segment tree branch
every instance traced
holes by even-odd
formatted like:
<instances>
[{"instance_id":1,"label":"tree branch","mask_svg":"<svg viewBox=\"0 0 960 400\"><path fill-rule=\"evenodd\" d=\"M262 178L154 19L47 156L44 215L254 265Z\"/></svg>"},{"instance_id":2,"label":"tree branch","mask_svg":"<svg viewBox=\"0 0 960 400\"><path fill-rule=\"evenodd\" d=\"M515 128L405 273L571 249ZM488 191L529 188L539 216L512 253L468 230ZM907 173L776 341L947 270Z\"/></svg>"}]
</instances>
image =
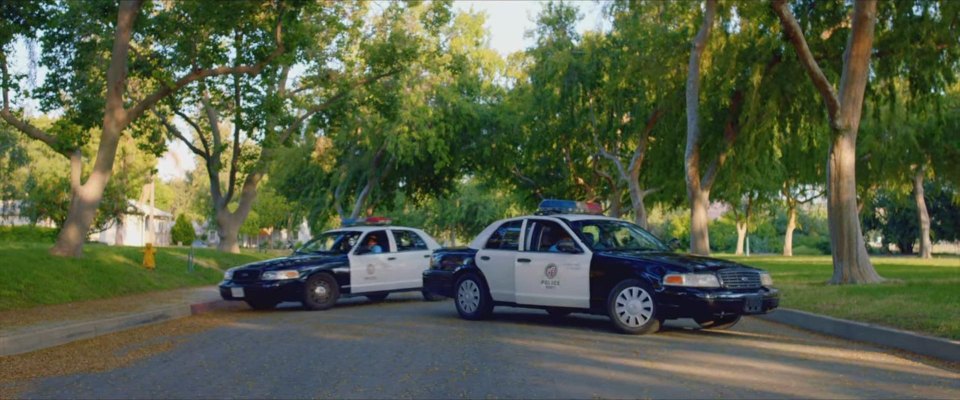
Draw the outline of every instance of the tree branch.
<instances>
[{"instance_id":1,"label":"tree branch","mask_svg":"<svg viewBox=\"0 0 960 400\"><path fill-rule=\"evenodd\" d=\"M192 144L174 125L169 122L167 118L155 110L153 110L154 115L159 119L169 134L183 142L193 153L207 160L210 158L208 153Z\"/></svg>"},{"instance_id":2,"label":"tree branch","mask_svg":"<svg viewBox=\"0 0 960 400\"><path fill-rule=\"evenodd\" d=\"M57 137L51 135L27 122L16 117L10 110L8 89L10 82L7 64L6 55L0 47L0 69L2 69L2 86L3 106L0 110L0 117L9 124L13 126L31 138L38 140L46 144L51 148L68 158L72 157L70 152L59 149L59 143Z\"/></svg>"},{"instance_id":3,"label":"tree branch","mask_svg":"<svg viewBox=\"0 0 960 400\"><path fill-rule=\"evenodd\" d=\"M230 67L221 67L205 69L195 69L179 79L172 84L161 87L128 110L121 126L125 127L162 99L192 82L214 76L233 74L244 74L256 77L270 63L285 52L285 48L282 38L282 23L279 17L275 30L275 38L277 46L265 59L255 64Z\"/></svg>"},{"instance_id":4,"label":"tree branch","mask_svg":"<svg viewBox=\"0 0 960 400\"><path fill-rule=\"evenodd\" d=\"M185 120L195 131L198 137L198 139L203 147L206 154L212 155L210 147L205 137L203 136L201 127L193 120L187 115L181 111L175 108L174 112L175 114Z\"/></svg>"},{"instance_id":5,"label":"tree branch","mask_svg":"<svg viewBox=\"0 0 960 400\"><path fill-rule=\"evenodd\" d=\"M795 49L799 59L826 104L831 125L836 125L840 109L840 102L832 85L827 79L811 53L801 29L785 0L773 0L771 6L781 21L785 33Z\"/></svg>"}]
</instances>

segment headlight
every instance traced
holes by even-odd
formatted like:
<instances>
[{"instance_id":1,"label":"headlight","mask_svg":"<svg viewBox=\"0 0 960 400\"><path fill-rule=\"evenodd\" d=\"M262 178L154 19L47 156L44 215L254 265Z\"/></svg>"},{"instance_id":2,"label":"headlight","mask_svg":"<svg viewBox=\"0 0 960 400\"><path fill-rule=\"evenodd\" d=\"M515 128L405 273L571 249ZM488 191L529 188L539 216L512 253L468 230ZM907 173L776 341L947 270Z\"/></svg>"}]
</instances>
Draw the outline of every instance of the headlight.
<instances>
[{"instance_id":1,"label":"headlight","mask_svg":"<svg viewBox=\"0 0 960 400\"><path fill-rule=\"evenodd\" d=\"M262 280L276 280L297 279L300 275L299 271L295 270L282 270L278 271L268 271L263 273L261 277Z\"/></svg>"},{"instance_id":2,"label":"headlight","mask_svg":"<svg viewBox=\"0 0 960 400\"><path fill-rule=\"evenodd\" d=\"M231 268L225 271L224 274L224 280L231 280L234 272L237 268L238 269L236 266L235 268Z\"/></svg>"},{"instance_id":3,"label":"headlight","mask_svg":"<svg viewBox=\"0 0 960 400\"><path fill-rule=\"evenodd\" d=\"M664 286L706 287L704 288L711 288L720 287L719 281L715 274L669 274L664 277L663 282Z\"/></svg>"},{"instance_id":4,"label":"headlight","mask_svg":"<svg viewBox=\"0 0 960 400\"><path fill-rule=\"evenodd\" d=\"M763 272L761 273L760 274L761 282L762 286L767 287L769 287L773 286L773 281L772 277L769 273Z\"/></svg>"}]
</instances>

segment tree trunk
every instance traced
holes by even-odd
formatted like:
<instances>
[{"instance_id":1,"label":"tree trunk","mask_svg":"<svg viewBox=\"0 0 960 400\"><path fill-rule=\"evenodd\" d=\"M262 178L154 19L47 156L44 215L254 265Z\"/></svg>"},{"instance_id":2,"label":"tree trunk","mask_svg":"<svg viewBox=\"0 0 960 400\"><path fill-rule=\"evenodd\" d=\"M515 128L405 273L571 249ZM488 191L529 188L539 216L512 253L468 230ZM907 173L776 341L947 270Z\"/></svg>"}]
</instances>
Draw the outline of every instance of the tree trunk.
<instances>
[{"instance_id":1,"label":"tree trunk","mask_svg":"<svg viewBox=\"0 0 960 400\"><path fill-rule=\"evenodd\" d=\"M71 156L72 175L71 180L72 199L67 218L62 227L55 244L50 250L50 254L57 256L74 257L81 257L84 242L95 217L107 183L111 175L117 149L127 113L123 106L122 93L125 85L127 60L134 22L141 6L141 1L126 1L120 3L110 64L107 73L107 86L105 110L102 126L102 133L93 170L86 183L81 185L79 150Z\"/></svg>"},{"instance_id":2,"label":"tree trunk","mask_svg":"<svg viewBox=\"0 0 960 400\"><path fill-rule=\"evenodd\" d=\"M736 248L735 255L744 255L744 245L748 226L746 221L739 221L735 223L738 236Z\"/></svg>"},{"instance_id":3,"label":"tree trunk","mask_svg":"<svg viewBox=\"0 0 960 400\"><path fill-rule=\"evenodd\" d=\"M856 134L848 131L838 135L831 146L827 167L827 186L828 214L834 270L833 276L829 282L833 284L874 283L883 281L873 267L866 250L857 209L857 197L855 177L855 152Z\"/></svg>"},{"instance_id":4,"label":"tree trunk","mask_svg":"<svg viewBox=\"0 0 960 400\"><path fill-rule=\"evenodd\" d=\"M928 259L932 257L932 245L930 237L930 220L924 197L923 178L924 180L924 169L918 166L914 179L914 192L917 208L920 231L920 243L919 254L920 258Z\"/></svg>"},{"instance_id":5,"label":"tree trunk","mask_svg":"<svg viewBox=\"0 0 960 400\"><path fill-rule=\"evenodd\" d=\"M636 181L630 181L630 193L634 216L634 222L644 229L649 229L648 224L648 216L645 207L644 198L646 194L641 189Z\"/></svg>"},{"instance_id":6,"label":"tree trunk","mask_svg":"<svg viewBox=\"0 0 960 400\"><path fill-rule=\"evenodd\" d=\"M691 200L691 208L690 253L698 255L710 255L710 247L708 225L708 217L707 212L709 204L709 191L699 191L693 192L688 189L688 196Z\"/></svg>"},{"instance_id":7,"label":"tree trunk","mask_svg":"<svg viewBox=\"0 0 960 400\"><path fill-rule=\"evenodd\" d=\"M231 253L239 253L239 230L243 222L237 213L231 213L226 210L219 211L216 216L217 224L217 231L220 238L220 241L217 247L219 251Z\"/></svg>"},{"instance_id":8,"label":"tree trunk","mask_svg":"<svg viewBox=\"0 0 960 400\"><path fill-rule=\"evenodd\" d=\"M688 198L691 208L690 245L690 252L699 255L710 255L709 243L707 209L709 205L709 185L702 187L699 169L700 159L699 141L700 137L699 118L700 70L701 58L707 43L712 27L717 5L716 0L707 0L704 9L703 23L694 39L688 66L688 73L685 91L685 97L687 112L687 133L685 153L685 175Z\"/></svg>"},{"instance_id":9,"label":"tree trunk","mask_svg":"<svg viewBox=\"0 0 960 400\"><path fill-rule=\"evenodd\" d=\"M788 205L788 219L784 238L783 253L784 256L793 256L792 248L793 236L794 231L796 227L796 206L791 204L792 205Z\"/></svg>"},{"instance_id":10,"label":"tree trunk","mask_svg":"<svg viewBox=\"0 0 960 400\"><path fill-rule=\"evenodd\" d=\"M610 206L608 212L608 216L614 218L620 218L621 212L620 191L614 188L609 198Z\"/></svg>"}]
</instances>

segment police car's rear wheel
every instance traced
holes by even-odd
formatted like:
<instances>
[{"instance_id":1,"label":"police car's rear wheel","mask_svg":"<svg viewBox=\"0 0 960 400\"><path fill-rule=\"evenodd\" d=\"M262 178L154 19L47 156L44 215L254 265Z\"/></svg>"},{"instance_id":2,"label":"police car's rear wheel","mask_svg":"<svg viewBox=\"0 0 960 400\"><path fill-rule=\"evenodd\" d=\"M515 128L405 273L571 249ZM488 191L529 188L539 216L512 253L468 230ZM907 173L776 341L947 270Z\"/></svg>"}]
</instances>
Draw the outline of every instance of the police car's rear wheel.
<instances>
[{"instance_id":1,"label":"police car's rear wheel","mask_svg":"<svg viewBox=\"0 0 960 400\"><path fill-rule=\"evenodd\" d=\"M323 310L331 308L336 302L340 295L338 285L335 279L330 274L322 273L313 276L309 278L304 286L304 296L303 303L305 307L310 310Z\"/></svg>"},{"instance_id":2,"label":"police car's rear wheel","mask_svg":"<svg viewBox=\"0 0 960 400\"><path fill-rule=\"evenodd\" d=\"M705 319L695 319L702 329L715 330L723 330L731 328L737 324L741 319L741 315L728 315L728 316Z\"/></svg>"},{"instance_id":3,"label":"police car's rear wheel","mask_svg":"<svg viewBox=\"0 0 960 400\"><path fill-rule=\"evenodd\" d=\"M633 334L644 334L657 331L660 327L661 322L657 314L657 309L652 290L645 284L638 280L630 280L622 281L611 291L607 301L608 314L617 330L624 333Z\"/></svg>"},{"instance_id":4,"label":"police car's rear wheel","mask_svg":"<svg viewBox=\"0 0 960 400\"><path fill-rule=\"evenodd\" d=\"M472 320L478 320L488 318L492 312L493 303L488 291L482 280L476 274L468 273L459 278L456 284L456 290L455 305L460 316L465 319Z\"/></svg>"}]
</instances>

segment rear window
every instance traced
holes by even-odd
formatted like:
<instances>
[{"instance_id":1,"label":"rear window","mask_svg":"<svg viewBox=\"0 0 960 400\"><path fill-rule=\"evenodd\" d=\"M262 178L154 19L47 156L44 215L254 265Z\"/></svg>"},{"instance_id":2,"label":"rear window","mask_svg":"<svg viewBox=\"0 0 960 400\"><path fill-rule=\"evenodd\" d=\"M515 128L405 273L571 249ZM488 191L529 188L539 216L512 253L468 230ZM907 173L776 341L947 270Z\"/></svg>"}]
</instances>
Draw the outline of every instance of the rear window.
<instances>
[{"instance_id":1,"label":"rear window","mask_svg":"<svg viewBox=\"0 0 960 400\"><path fill-rule=\"evenodd\" d=\"M519 250L519 241L522 224L522 220L517 220L504 223L493 232L485 245L485 249L508 250Z\"/></svg>"}]
</instances>

